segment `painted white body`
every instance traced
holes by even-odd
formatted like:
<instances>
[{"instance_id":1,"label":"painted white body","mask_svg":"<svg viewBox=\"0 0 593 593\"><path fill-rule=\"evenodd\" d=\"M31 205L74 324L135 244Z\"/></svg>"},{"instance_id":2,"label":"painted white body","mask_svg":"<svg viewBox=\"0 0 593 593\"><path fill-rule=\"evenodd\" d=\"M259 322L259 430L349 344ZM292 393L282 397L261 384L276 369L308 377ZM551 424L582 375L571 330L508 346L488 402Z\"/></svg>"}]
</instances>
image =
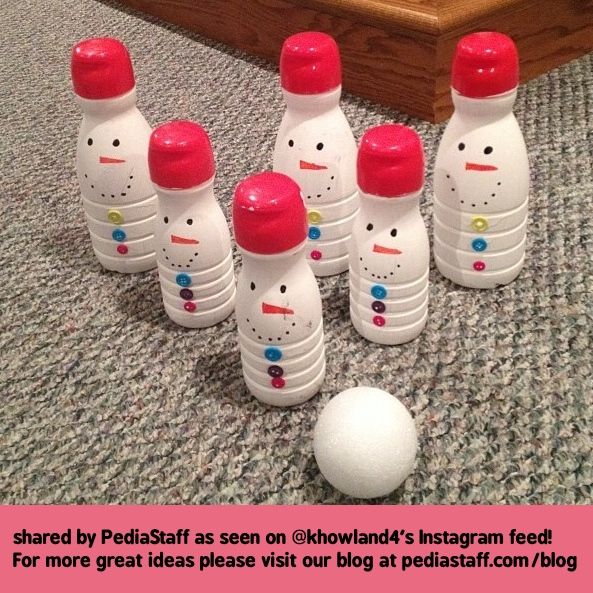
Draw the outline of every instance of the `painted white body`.
<instances>
[{"instance_id":1,"label":"painted white body","mask_svg":"<svg viewBox=\"0 0 593 593\"><path fill-rule=\"evenodd\" d=\"M360 386L343 391L330 400L320 415L315 428L313 444L315 459L323 476L337 489L348 495L360 498L373 498L387 495L400 486L413 470L417 449L417 434L414 421L405 406L393 396L378 388Z\"/></svg>"},{"instance_id":2,"label":"painted white body","mask_svg":"<svg viewBox=\"0 0 593 593\"><path fill-rule=\"evenodd\" d=\"M209 327L227 318L234 310L236 291L229 227L213 192L213 179L197 187L184 190L171 190L156 186L158 198L158 208L155 235L159 276L165 310L170 318L180 325L190 328Z\"/></svg>"},{"instance_id":3,"label":"painted white body","mask_svg":"<svg viewBox=\"0 0 593 593\"><path fill-rule=\"evenodd\" d=\"M277 137L274 153L273 170L290 176L299 185L308 213L309 237L306 249L306 257L316 276L326 276L340 273L348 269L348 247L352 226L358 207L358 193L356 185L356 143L350 127L339 105L341 86L331 91L317 95L299 95L283 90L287 106ZM300 168L301 161L325 167L320 169ZM318 150L320 143L324 148Z\"/></svg>"},{"instance_id":4,"label":"painted white body","mask_svg":"<svg viewBox=\"0 0 593 593\"><path fill-rule=\"evenodd\" d=\"M434 232L434 256L438 268L445 277L462 286L474 288L492 288L509 283L517 277L524 264L528 207L529 171L527 152L522 134L512 111L516 95L515 90L501 95L484 99L469 99L453 91L455 111L445 131L438 150L435 169ZM495 166L496 170L466 170L466 162ZM483 270L474 270L474 264ZM465 147L459 151L460 142Z\"/></svg>"},{"instance_id":5,"label":"painted white body","mask_svg":"<svg viewBox=\"0 0 593 593\"><path fill-rule=\"evenodd\" d=\"M319 391L325 376L325 354L321 299L316 280L304 256L305 242L294 249L277 255L260 255L241 250L243 257L243 267L238 279L236 309L243 373L248 389L259 401L275 406L291 406L305 402ZM264 313L263 303L292 310L292 313ZM280 387L275 387L272 382L280 372L284 384Z\"/></svg>"},{"instance_id":6,"label":"painted white body","mask_svg":"<svg viewBox=\"0 0 593 593\"><path fill-rule=\"evenodd\" d=\"M83 116L78 139L76 162L77 174L81 189L83 205L94 251L101 264L107 269L127 273L146 271L155 267L154 228L157 204L155 192L148 173L147 152L151 128L136 106L136 90L127 93L114 99L92 100L77 97ZM100 163L101 157L126 161L111 163Z\"/></svg>"},{"instance_id":7,"label":"painted white body","mask_svg":"<svg viewBox=\"0 0 593 593\"><path fill-rule=\"evenodd\" d=\"M428 236L419 208L420 191L407 196L392 198L377 197L361 192L361 208L354 225L350 250L350 313L352 322L357 331L365 338L376 343L392 345L404 343L418 337L426 323L428 304L428 277L430 252ZM384 253L378 251L376 246L400 251L400 254Z\"/></svg>"}]
</instances>

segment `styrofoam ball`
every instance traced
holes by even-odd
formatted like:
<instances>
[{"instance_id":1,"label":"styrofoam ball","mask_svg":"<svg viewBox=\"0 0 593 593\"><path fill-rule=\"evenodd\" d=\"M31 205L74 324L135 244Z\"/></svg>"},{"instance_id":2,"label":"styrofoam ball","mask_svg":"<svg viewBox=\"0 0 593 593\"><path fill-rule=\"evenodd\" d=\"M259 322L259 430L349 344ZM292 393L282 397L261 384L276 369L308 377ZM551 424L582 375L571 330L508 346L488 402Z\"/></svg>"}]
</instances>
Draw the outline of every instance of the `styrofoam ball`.
<instances>
[{"instance_id":1,"label":"styrofoam ball","mask_svg":"<svg viewBox=\"0 0 593 593\"><path fill-rule=\"evenodd\" d=\"M333 398L323 410L317 422L314 433L314 454L321 473L333 486L345 494L360 498L371 498L385 496L400 486L413 469L417 448L417 435L413 419L404 405L392 395L378 388L360 386L343 391Z\"/></svg>"}]
</instances>

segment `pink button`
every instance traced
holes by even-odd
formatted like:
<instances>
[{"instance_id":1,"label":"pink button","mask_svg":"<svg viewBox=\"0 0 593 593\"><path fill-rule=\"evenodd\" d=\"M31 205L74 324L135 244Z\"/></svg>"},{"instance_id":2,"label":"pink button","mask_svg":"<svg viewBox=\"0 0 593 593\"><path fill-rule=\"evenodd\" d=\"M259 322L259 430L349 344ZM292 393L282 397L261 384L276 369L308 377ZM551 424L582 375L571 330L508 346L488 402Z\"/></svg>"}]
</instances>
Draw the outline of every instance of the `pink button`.
<instances>
[{"instance_id":1,"label":"pink button","mask_svg":"<svg viewBox=\"0 0 593 593\"><path fill-rule=\"evenodd\" d=\"M284 387L285 385L285 380L281 377L274 377L271 382L272 386L279 389Z\"/></svg>"},{"instance_id":2,"label":"pink button","mask_svg":"<svg viewBox=\"0 0 593 593\"><path fill-rule=\"evenodd\" d=\"M124 255L128 253L128 248L127 246L122 244L117 246L117 252L120 254Z\"/></svg>"},{"instance_id":3,"label":"pink button","mask_svg":"<svg viewBox=\"0 0 593 593\"><path fill-rule=\"evenodd\" d=\"M373 323L377 326L381 327L385 325L385 318L379 315L378 315L373 318Z\"/></svg>"},{"instance_id":4,"label":"pink button","mask_svg":"<svg viewBox=\"0 0 593 593\"><path fill-rule=\"evenodd\" d=\"M474 270L478 271L482 271L485 269L486 265L483 261L475 261L473 264L473 266Z\"/></svg>"},{"instance_id":5,"label":"pink button","mask_svg":"<svg viewBox=\"0 0 593 593\"><path fill-rule=\"evenodd\" d=\"M311 251L310 255L313 260L319 260L322 258L322 254L321 252L317 250L312 250L314 251Z\"/></svg>"},{"instance_id":6,"label":"pink button","mask_svg":"<svg viewBox=\"0 0 593 593\"><path fill-rule=\"evenodd\" d=\"M196 305L194 302L190 301L189 301L185 303L184 304L184 309L189 312L194 312L196 309Z\"/></svg>"}]
</instances>

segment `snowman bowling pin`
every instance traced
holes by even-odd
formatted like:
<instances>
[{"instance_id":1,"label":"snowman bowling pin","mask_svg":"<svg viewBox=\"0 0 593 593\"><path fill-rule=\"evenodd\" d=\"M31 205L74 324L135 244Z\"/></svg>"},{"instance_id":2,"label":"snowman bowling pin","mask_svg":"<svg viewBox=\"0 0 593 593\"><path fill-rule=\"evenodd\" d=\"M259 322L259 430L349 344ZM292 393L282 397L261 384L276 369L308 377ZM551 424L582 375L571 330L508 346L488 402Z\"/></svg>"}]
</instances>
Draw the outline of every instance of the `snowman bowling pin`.
<instances>
[{"instance_id":1,"label":"snowman bowling pin","mask_svg":"<svg viewBox=\"0 0 593 593\"><path fill-rule=\"evenodd\" d=\"M243 267L238 279L236 312L244 380L251 393L262 402L277 406L289 406L302 403L317 393L324 379L325 371L325 357L321 299L316 280L305 258L307 230L306 213L299 188L293 180L283 174L267 172L246 178L236 188L233 206L233 222L235 238L243 259Z\"/></svg>"},{"instance_id":2,"label":"snowman bowling pin","mask_svg":"<svg viewBox=\"0 0 593 593\"><path fill-rule=\"evenodd\" d=\"M146 155L151 128L137 108L135 82L131 59L125 46L119 40L108 38L97 38L80 41L72 51L71 70L73 85L83 116L78 139L76 163L83 204L94 252L102 265L107 269L120 272L138 272L152 269L156 264L153 231L156 209L156 196L149 178Z\"/></svg>"},{"instance_id":3,"label":"snowman bowling pin","mask_svg":"<svg viewBox=\"0 0 593 593\"><path fill-rule=\"evenodd\" d=\"M359 147L357 169L361 206L354 224L350 249L350 314L354 327L365 338L376 343L393 345L404 343L417 337L424 327L427 319L429 261L430 251L428 237L418 206L424 180L424 158L421 140L413 130L402 125L389 124L375 127L365 132Z\"/></svg>"},{"instance_id":4,"label":"snowman bowling pin","mask_svg":"<svg viewBox=\"0 0 593 593\"><path fill-rule=\"evenodd\" d=\"M512 111L516 96L519 76L517 50L512 40L503 34L492 32L473 33L461 39L456 49L452 67L452 95L455 111L445 131L438 150L435 169L434 222L434 256L439 271L455 283L472 288L492 288L509 283L517 277L524 263L528 206L529 172L527 153L522 134Z\"/></svg>"},{"instance_id":5,"label":"snowman bowling pin","mask_svg":"<svg viewBox=\"0 0 593 593\"><path fill-rule=\"evenodd\" d=\"M348 268L348 247L352 226L358 207L358 195L355 176L356 144L352 132L339 104L341 92L341 64L337 44L331 36L318 32L304 32L289 37L283 45L280 61L281 84L287 108L278 133L274 153L274 170L288 175L299 184L308 214L308 242L305 254L316 276L326 276L341 273Z\"/></svg>"},{"instance_id":6,"label":"snowman bowling pin","mask_svg":"<svg viewBox=\"0 0 593 593\"><path fill-rule=\"evenodd\" d=\"M223 213L214 196L213 187L215 171L214 157L208 136L201 126L190 121L173 121L156 128L150 138L148 157L151 178L157 190L158 204L155 238L159 276L165 310L172 320L185 327L196 328L211 326L225 319L233 312L236 292L229 229Z\"/></svg>"}]
</instances>

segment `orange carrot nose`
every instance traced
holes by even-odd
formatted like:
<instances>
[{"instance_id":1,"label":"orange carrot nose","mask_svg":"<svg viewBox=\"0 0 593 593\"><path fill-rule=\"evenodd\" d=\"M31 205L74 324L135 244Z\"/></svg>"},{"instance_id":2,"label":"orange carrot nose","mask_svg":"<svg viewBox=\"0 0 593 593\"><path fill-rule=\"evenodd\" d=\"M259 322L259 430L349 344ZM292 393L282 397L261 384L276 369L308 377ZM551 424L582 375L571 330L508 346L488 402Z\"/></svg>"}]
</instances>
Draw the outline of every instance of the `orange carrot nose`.
<instances>
[{"instance_id":1,"label":"orange carrot nose","mask_svg":"<svg viewBox=\"0 0 593 593\"><path fill-rule=\"evenodd\" d=\"M122 159L111 158L111 157L100 156L99 158L100 164L112 164L125 163L126 161Z\"/></svg>"},{"instance_id":2,"label":"orange carrot nose","mask_svg":"<svg viewBox=\"0 0 593 593\"><path fill-rule=\"evenodd\" d=\"M187 238L175 235L171 235L171 243L178 244L185 244L189 245L193 244L197 244L200 242L199 241L195 239Z\"/></svg>"},{"instance_id":3,"label":"orange carrot nose","mask_svg":"<svg viewBox=\"0 0 593 593\"><path fill-rule=\"evenodd\" d=\"M319 165L300 160L299 165L300 169L313 170L323 170L327 169L327 166Z\"/></svg>"},{"instance_id":4,"label":"orange carrot nose","mask_svg":"<svg viewBox=\"0 0 593 593\"><path fill-rule=\"evenodd\" d=\"M486 165L466 162L465 168L466 170L481 171L495 171L499 169L495 166L491 165Z\"/></svg>"},{"instance_id":5,"label":"orange carrot nose","mask_svg":"<svg viewBox=\"0 0 593 593\"><path fill-rule=\"evenodd\" d=\"M269 304L262 302L262 314L276 314L291 315L295 312L291 309Z\"/></svg>"},{"instance_id":6,"label":"orange carrot nose","mask_svg":"<svg viewBox=\"0 0 593 593\"><path fill-rule=\"evenodd\" d=\"M373 252L378 253L385 254L398 255L403 253L399 250L394 248L389 248L381 245L375 244L374 243Z\"/></svg>"}]
</instances>

